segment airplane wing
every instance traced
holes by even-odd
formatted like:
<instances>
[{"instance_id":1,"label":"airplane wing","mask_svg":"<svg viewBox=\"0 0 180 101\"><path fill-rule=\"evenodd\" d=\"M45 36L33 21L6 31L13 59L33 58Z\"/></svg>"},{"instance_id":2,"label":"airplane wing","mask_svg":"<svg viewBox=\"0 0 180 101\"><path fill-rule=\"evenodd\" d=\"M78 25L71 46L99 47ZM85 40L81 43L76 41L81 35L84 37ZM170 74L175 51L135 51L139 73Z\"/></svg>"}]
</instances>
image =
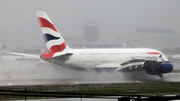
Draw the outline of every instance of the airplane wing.
<instances>
[{"instance_id":1,"label":"airplane wing","mask_svg":"<svg viewBox=\"0 0 180 101\"><path fill-rule=\"evenodd\" d=\"M154 66L156 66L160 64L160 63L155 60L151 60L139 59L132 59L134 60L130 60L122 63L120 65L115 71L129 71L140 70L149 65Z\"/></svg>"}]
</instances>

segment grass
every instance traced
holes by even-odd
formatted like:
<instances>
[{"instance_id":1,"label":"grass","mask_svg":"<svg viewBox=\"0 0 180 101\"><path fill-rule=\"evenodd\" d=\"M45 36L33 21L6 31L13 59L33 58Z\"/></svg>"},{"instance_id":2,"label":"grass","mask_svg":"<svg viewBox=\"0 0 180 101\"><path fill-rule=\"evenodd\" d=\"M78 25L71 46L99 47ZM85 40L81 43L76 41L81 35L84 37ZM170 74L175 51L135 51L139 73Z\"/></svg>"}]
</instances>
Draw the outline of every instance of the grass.
<instances>
[{"instance_id":1,"label":"grass","mask_svg":"<svg viewBox=\"0 0 180 101\"><path fill-rule=\"evenodd\" d=\"M41 98L49 98L60 97L58 98L65 97L79 97L82 93L83 95L83 97L93 97L98 95L92 95L92 94L111 95L154 95L159 94L157 95L172 94L180 94L180 83L176 82L166 83L168 82L164 83L142 83L122 84L87 84L67 85L58 85L38 86L4 86L0 87L0 100L9 99L24 99L26 94L28 99ZM25 93L25 87L27 92ZM42 93L45 92L47 93Z\"/></svg>"},{"instance_id":2,"label":"grass","mask_svg":"<svg viewBox=\"0 0 180 101\"><path fill-rule=\"evenodd\" d=\"M180 73L180 70L174 70L170 73Z\"/></svg>"}]
</instances>

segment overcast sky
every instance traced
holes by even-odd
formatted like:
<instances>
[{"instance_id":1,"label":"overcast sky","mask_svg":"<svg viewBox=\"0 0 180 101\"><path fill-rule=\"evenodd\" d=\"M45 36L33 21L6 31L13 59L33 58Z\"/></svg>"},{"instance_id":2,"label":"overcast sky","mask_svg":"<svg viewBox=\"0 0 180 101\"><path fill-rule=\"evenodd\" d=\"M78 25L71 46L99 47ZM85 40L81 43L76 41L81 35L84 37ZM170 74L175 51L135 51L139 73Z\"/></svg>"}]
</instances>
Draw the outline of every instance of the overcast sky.
<instances>
[{"instance_id":1,"label":"overcast sky","mask_svg":"<svg viewBox=\"0 0 180 101\"><path fill-rule=\"evenodd\" d=\"M7 45L9 49L16 48L14 47L21 46L30 47L35 45L40 46L45 46L44 40L42 40L42 33L39 26L35 12L40 10L46 12L49 16L60 32L64 37L72 36L83 37L83 27L87 20L94 20L98 24L99 28L100 39L106 39L110 38L110 42L115 37L117 33L128 32L135 32L137 28L162 28L171 29L175 31L176 33L180 33L180 0L0 0L0 35L1 35L0 39L0 43Z\"/></svg>"}]
</instances>

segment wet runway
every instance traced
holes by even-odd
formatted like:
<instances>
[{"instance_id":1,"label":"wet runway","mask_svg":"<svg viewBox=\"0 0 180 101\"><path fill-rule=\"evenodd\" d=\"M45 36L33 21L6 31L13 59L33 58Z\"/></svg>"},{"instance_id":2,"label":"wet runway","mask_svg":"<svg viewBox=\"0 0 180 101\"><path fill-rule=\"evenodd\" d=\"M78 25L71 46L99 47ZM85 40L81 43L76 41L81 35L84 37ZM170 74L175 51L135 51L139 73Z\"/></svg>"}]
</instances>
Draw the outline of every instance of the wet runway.
<instances>
[{"instance_id":1,"label":"wet runway","mask_svg":"<svg viewBox=\"0 0 180 101\"><path fill-rule=\"evenodd\" d=\"M145 73L136 73L140 76L138 78L128 79L130 78L125 78L122 73L118 72L113 73L105 72L85 71L78 71L71 69L62 67L58 67L54 68L55 67L51 64L42 64L41 65L39 61L2 61L0 65L0 86L15 85L48 85L67 84L93 84L98 83L96 84L109 83L144 83L151 82L149 83L156 82L180 82L180 73L173 73L165 74L163 79L161 79L157 76L152 76Z\"/></svg>"},{"instance_id":2,"label":"wet runway","mask_svg":"<svg viewBox=\"0 0 180 101\"><path fill-rule=\"evenodd\" d=\"M0 86L13 85L50 85L67 84L95 84L112 83L145 83L166 82L180 82L180 72L178 75L177 73L175 74L165 75L163 79L119 79L103 80L93 80L77 79L52 79L54 78L50 79L14 79L0 80Z\"/></svg>"}]
</instances>

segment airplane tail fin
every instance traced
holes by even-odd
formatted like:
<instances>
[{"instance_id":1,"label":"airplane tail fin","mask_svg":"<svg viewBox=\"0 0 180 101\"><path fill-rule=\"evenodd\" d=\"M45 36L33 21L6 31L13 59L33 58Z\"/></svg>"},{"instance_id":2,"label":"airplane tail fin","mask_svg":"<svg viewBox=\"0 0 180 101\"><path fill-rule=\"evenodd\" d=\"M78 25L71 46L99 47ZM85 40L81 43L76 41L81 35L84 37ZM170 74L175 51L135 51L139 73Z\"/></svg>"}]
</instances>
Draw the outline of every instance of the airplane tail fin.
<instances>
[{"instance_id":1,"label":"airplane tail fin","mask_svg":"<svg viewBox=\"0 0 180 101\"><path fill-rule=\"evenodd\" d=\"M70 48L66 43L62 36L54 25L53 23L46 13L42 11L36 11L37 17L42 31L45 42L49 53L48 56L45 56L45 54L42 54L41 56L49 58L52 58L55 53L58 52L62 52L70 49Z\"/></svg>"}]
</instances>

